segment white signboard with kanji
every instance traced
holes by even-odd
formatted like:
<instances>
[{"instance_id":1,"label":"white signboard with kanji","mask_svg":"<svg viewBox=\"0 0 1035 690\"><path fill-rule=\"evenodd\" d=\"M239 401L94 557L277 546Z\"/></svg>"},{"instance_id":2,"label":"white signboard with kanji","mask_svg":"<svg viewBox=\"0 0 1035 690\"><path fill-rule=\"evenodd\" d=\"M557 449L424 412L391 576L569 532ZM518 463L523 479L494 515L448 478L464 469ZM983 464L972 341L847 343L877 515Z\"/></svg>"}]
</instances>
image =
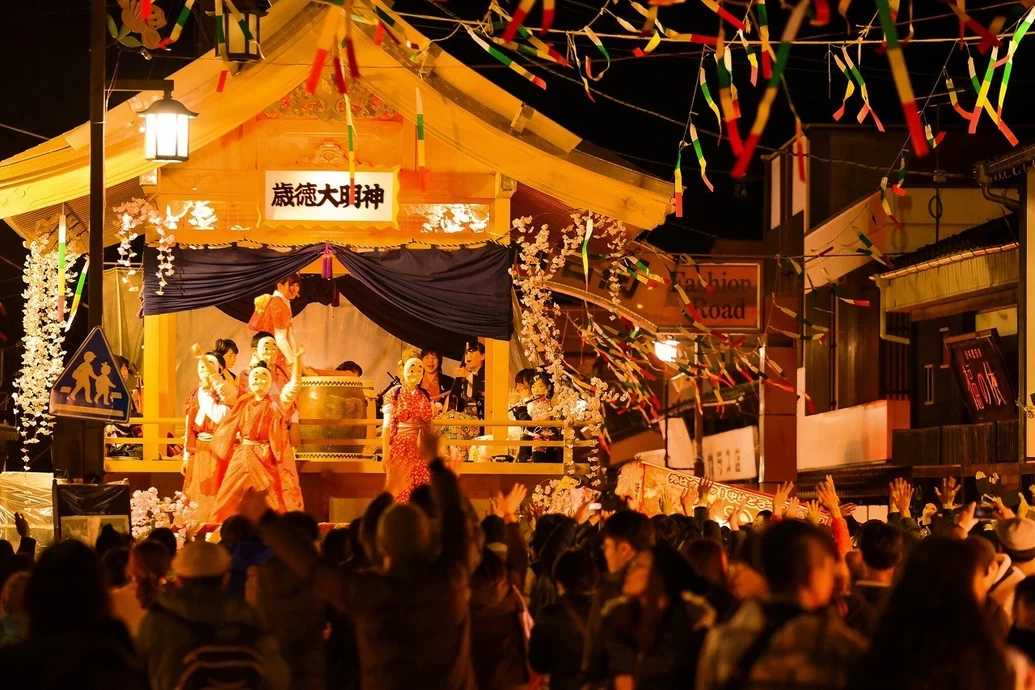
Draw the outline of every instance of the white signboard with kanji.
<instances>
[{"instance_id":1,"label":"white signboard with kanji","mask_svg":"<svg viewBox=\"0 0 1035 690\"><path fill-rule=\"evenodd\" d=\"M702 448L705 475L718 481L748 480L757 477L757 427L750 426L718 434L703 437Z\"/></svg>"},{"instance_id":2,"label":"white signboard with kanji","mask_svg":"<svg viewBox=\"0 0 1035 690\"><path fill-rule=\"evenodd\" d=\"M265 218L269 221L297 221L396 225L398 211L398 171L356 171L354 188L347 170L291 171L272 171L266 171L264 192Z\"/></svg>"}]
</instances>

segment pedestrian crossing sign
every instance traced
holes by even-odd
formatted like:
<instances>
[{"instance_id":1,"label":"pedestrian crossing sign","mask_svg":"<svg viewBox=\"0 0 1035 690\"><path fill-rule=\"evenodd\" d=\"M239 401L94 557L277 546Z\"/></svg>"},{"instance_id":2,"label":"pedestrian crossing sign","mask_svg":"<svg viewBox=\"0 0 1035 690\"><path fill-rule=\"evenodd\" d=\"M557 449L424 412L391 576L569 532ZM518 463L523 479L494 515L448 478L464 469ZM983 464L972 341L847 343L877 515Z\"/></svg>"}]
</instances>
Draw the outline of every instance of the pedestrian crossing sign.
<instances>
[{"instance_id":1,"label":"pedestrian crossing sign","mask_svg":"<svg viewBox=\"0 0 1035 690\"><path fill-rule=\"evenodd\" d=\"M131 410L131 399L129 391L101 328L95 327L69 362L51 391L50 414L57 416L124 424L129 422Z\"/></svg>"}]
</instances>

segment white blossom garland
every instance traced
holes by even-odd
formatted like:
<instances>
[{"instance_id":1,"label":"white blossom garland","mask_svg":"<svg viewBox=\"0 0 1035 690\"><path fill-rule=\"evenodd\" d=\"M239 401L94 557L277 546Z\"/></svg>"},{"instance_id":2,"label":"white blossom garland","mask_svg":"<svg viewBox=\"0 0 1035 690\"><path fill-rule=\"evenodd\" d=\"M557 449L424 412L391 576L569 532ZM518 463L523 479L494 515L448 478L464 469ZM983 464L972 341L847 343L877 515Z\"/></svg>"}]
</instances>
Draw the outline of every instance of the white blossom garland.
<instances>
[{"instance_id":1,"label":"white blossom garland","mask_svg":"<svg viewBox=\"0 0 1035 690\"><path fill-rule=\"evenodd\" d=\"M71 295L67 281L74 283L77 276L74 272L66 271L66 284L55 289L58 276L58 259L56 251L44 251L48 242L44 237L30 242L23 278L26 287L22 294L24 299L22 368L14 383L14 397L18 431L22 439L22 451L24 470L29 470L29 448L53 433L54 419L48 414L51 391L64 368L64 334L63 323L57 319L59 289L64 289L66 297ZM75 264L77 256L69 247L66 251L66 265Z\"/></svg>"},{"instance_id":2,"label":"white blossom garland","mask_svg":"<svg viewBox=\"0 0 1035 690\"><path fill-rule=\"evenodd\" d=\"M607 273L608 287L612 303L619 304L622 274L617 269L625 242L625 228L621 222L593 212L572 213L572 224L561 232L561 243L559 247L551 240L549 227L542 224L537 232L530 227L531 217L516 218L512 224L521 245L517 269L510 269L513 281L521 296L521 339L529 362L546 370L553 381L555 395L552 401L552 417L583 425L579 432L587 438L601 438L603 430L602 420L604 402L615 403L619 397L617 393L609 392L607 384L595 377L586 383L565 364L560 340L561 334L557 321L561 314L559 306L553 302L553 293L549 283L571 258L579 254L591 222L594 235L608 237L610 268ZM599 462L594 450L587 476L590 486L597 487L601 482ZM576 468L568 466L567 473L572 474Z\"/></svg>"},{"instance_id":3,"label":"white blossom garland","mask_svg":"<svg viewBox=\"0 0 1035 690\"><path fill-rule=\"evenodd\" d=\"M139 236L135 229L144 224L149 224L157 234L157 243L158 267L155 275L160 279L156 294L164 294L164 287L168 284L166 278L175 274L173 248L175 244L175 231L183 218L189 215L187 222L194 230L213 230L218 219L209 201L195 201L185 202L180 213L173 213L171 206L167 206L164 216L151 200L135 198L112 209L117 217L120 256L118 263L130 269L127 276L122 277L123 282L128 282L128 276L135 275L135 270L132 266L132 259L136 256L131 247L131 242Z\"/></svg>"},{"instance_id":4,"label":"white blossom garland","mask_svg":"<svg viewBox=\"0 0 1035 690\"><path fill-rule=\"evenodd\" d=\"M144 491L138 490L133 493L131 499L131 530L133 538L142 538L155 528L164 527L173 530L179 547L183 546L189 533L197 529L199 525L195 517L198 506L195 502L190 502L182 492L178 491L170 498L159 498L158 491L154 486Z\"/></svg>"}]
</instances>

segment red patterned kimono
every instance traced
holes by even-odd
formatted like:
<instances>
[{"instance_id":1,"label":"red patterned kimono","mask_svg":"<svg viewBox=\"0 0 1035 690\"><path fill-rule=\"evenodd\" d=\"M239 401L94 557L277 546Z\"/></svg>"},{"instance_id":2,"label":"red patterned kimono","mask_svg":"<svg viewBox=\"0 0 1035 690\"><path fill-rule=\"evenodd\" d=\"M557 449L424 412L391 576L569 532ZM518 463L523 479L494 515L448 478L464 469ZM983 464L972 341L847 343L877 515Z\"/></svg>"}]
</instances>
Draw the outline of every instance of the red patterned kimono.
<instances>
[{"instance_id":1,"label":"red patterned kimono","mask_svg":"<svg viewBox=\"0 0 1035 690\"><path fill-rule=\"evenodd\" d=\"M433 409L428 394L419 387L410 392L398 385L389 395L389 399L384 406L385 415L389 418L389 457L386 461L386 472L401 472L407 475L409 479L408 487L395 497L396 501L402 503L408 502L411 492L416 487L430 482L430 475L427 464L421 456L419 444L419 432L433 418Z\"/></svg>"},{"instance_id":2,"label":"red patterned kimono","mask_svg":"<svg viewBox=\"0 0 1035 690\"><path fill-rule=\"evenodd\" d=\"M294 455L287 429L287 418L278 401L270 395L260 401L250 394L240 398L230 413L214 434L211 444L212 453L227 467L215 501L215 519L220 523L236 513L238 503L248 488L268 491L267 500L273 510L281 513L303 509L303 505Z\"/></svg>"},{"instance_id":3,"label":"red patterned kimono","mask_svg":"<svg viewBox=\"0 0 1035 690\"><path fill-rule=\"evenodd\" d=\"M211 451L210 444L218 423L223 420L231 408L222 401L216 393L195 388L188 396L185 403L186 427L184 453L188 463L184 481L183 494L191 501L197 504L196 520L203 523L211 522L214 514L215 501L226 467L225 463L221 463Z\"/></svg>"}]
</instances>

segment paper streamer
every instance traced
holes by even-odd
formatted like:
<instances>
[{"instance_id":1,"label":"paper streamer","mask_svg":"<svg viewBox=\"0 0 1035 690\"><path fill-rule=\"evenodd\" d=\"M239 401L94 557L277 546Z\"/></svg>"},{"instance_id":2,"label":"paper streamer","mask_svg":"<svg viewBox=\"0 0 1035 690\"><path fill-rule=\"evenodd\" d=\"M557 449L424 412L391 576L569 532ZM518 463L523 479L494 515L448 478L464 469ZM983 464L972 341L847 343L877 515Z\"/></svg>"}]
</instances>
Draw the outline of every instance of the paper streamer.
<instances>
[{"instance_id":1,"label":"paper streamer","mask_svg":"<svg viewBox=\"0 0 1035 690\"><path fill-rule=\"evenodd\" d=\"M345 26L345 30L344 44L349 63L349 68L352 79L360 79L361 77L356 56L355 47L353 36L353 0L345 0L344 4Z\"/></svg>"},{"instance_id":2,"label":"paper streamer","mask_svg":"<svg viewBox=\"0 0 1035 690\"><path fill-rule=\"evenodd\" d=\"M719 87L719 93L723 119L727 127L729 143L734 156L739 156L743 149L743 145L736 122L736 115L733 105L731 94L732 79L727 67L727 52L723 38L723 30L719 31L716 54L715 55Z\"/></svg>"},{"instance_id":3,"label":"paper streamer","mask_svg":"<svg viewBox=\"0 0 1035 690\"><path fill-rule=\"evenodd\" d=\"M997 113L1001 120L1003 106L1012 71L1013 61L1014 55L1020 43L1026 35L1035 20L1035 5L1025 16L1021 23L1015 31L1013 36L1009 44L1004 73L1000 85L998 95Z\"/></svg>"},{"instance_id":4,"label":"paper streamer","mask_svg":"<svg viewBox=\"0 0 1035 690\"><path fill-rule=\"evenodd\" d=\"M226 41L224 33L222 17L224 9L223 0L215 0L214 6L215 22L216 44L216 55L221 58L226 63L228 57ZM228 74L228 69L222 69L217 81L216 92L219 93L223 92Z\"/></svg>"},{"instance_id":5,"label":"paper streamer","mask_svg":"<svg viewBox=\"0 0 1035 690\"><path fill-rule=\"evenodd\" d=\"M973 111L968 111L962 107L958 100L958 95L951 78L946 78L946 85L950 100L951 103L956 112L960 114L965 119L969 121L973 115Z\"/></svg>"},{"instance_id":6,"label":"paper streamer","mask_svg":"<svg viewBox=\"0 0 1035 690\"><path fill-rule=\"evenodd\" d=\"M764 79L769 80L772 76L772 59L774 52L770 42L767 11L765 0L758 0L756 6L758 14L759 26L759 36L761 43L762 74Z\"/></svg>"},{"instance_id":7,"label":"paper streamer","mask_svg":"<svg viewBox=\"0 0 1035 690\"><path fill-rule=\"evenodd\" d=\"M744 32L745 28L744 23L735 17L726 10L715 0L702 0L702 3L710 10L739 30Z\"/></svg>"},{"instance_id":8,"label":"paper streamer","mask_svg":"<svg viewBox=\"0 0 1035 690\"><path fill-rule=\"evenodd\" d=\"M901 223L894 214L887 199L888 185L888 179L886 176L881 179L880 188L881 204L885 213L894 224L899 231L903 231L904 229Z\"/></svg>"},{"instance_id":9,"label":"paper streamer","mask_svg":"<svg viewBox=\"0 0 1035 690\"><path fill-rule=\"evenodd\" d=\"M745 51L748 60L751 67L750 80L752 86L756 86L759 66L757 55L757 50L751 47L748 43L743 31L738 31L737 37Z\"/></svg>"},{"instance_id":10,"label":"paper streamer","mask_svg":"<svg viewBox=\"0 0 1035 690\"><path fill-rule=\"evenodd\" d=\"M322 75L323 68L335 40L337 29L337 24L340 19L340 13L334 6L327 9L320 37L315 50L309 74L305 83L305 90L307 94L313 94L316 90Z\"/></svg>"},{"instance_id":11,"label":"paper streamer","mask_svg":"<svg viewBox=\"0 0 1035 690\"><path fill-rule=\"evenodd\" d=\"M145 20L149 20L151 18L152 10L152 0L141 0L140 5L140 17Z\"/></svg>"},{"instance_id":12,"label":"paper streamer","mask_svg":"<svg viewBox=\"0 0 1035 690\"><path fill-rule=\"evenodd\" d=\"M677 32L671 29L665 29L664 36L673 41L701 44L711 46L715 46L717 42L717 37L708 35L689 33L683 33Z\"/></svg>"},{"instance_id":13,"label":"paper streamer","mask_svg":"<svg viewBox=\"0 0 1035 690\"><path fill-rule=\"evenodd\" d=\"M705 71L702 65L699 71L699 83L704 97L709 107L715 115L717 120L719 131L719 136L720 142L722 135L722 125L723 121L719 109L714 100L707 83Z\"/></svg>"},{"instance_id":14,"label":"paper streamer","mask_svg":"<svg viewBox=\"0 0 1035 690\"><path fill-rule=\"evenodd\" d=\"M946 134L945 132L941 132L934 136L932 128L929 124L925 126L925 136L932 149L936 148L940 145Z\"/></svg>"},{"instance_id":15,"label":"paper streamer","mask_svg":"<svg viewBox=\"0 0 1035 690\"><path fill-rule=\"evenodd\" d=\"M66 283L66 251L67 229L67 219L63 209L59 217L58 234L58 251L57 282L57 320L59 323L64 320Z\"/></svg>"},{"instance_id":16,"label":"paper streamer","mask_svg":"<svg viewBox=\"0 0 1035 690\"><path fill-rule=\"evenodd\" d=\"M161 40L158 47L165 48L179 40L181 34L195 2L195 0L186 0L168 37ZM220 25L218 32L221 33L222 29ZM216 24L221 25L221 20Z\"/></svg>"},{"instance_id":17,"label":"paper streamer","mask_svg":"<svg viewBox=\"0 0 1035 690\"><path fill-rule=\"evenodd\" d=\"M79 276L68 318L64 329L66 333L70 330L80 305L84 287L86 282L87 273L90 265L89 256L87 256Z\"/></svg>"},{"instance_id":18,"label":"paper streamer","mask_svg":"<svg viewBox=\"0 0 1035 690\"><path fill-rule=\"evenodd\" d=\"M875 125L882 134L885 131L883 125L870 104L868 90L861 73L852 60L849 54L846 46L842 46L842 54L849 71L859 88L864 104L857 115L856 120L860 125L868 115L872 116Z\"/></svg>"},{"instance_id":19,"label":"paper streamer","mask_svg":"<svg viewBox=\"0 0 1035 690\"><path fill-rule=\"evenodd\" d=\"M593 221L592 216L588 216L586 222L586 228L581 250L584 273L586 290L589 291L589 263L588 248L593 232Z\"/></svg>"},{"instance_id":20,"label":"paper streamer","mask_svg":"<svg viewBox=\"0 0 1035 690\"><path fill-rule=\"evenodd\" d=\"M828 0L815 0L815 16L810 23L814 26L825 26L829 24L830 16L830 8Z\"/></svg>"},{"instance_id":21,"label":"paper streamer","mask_svg":"<svg viewBox=\"0 0 1035 690\"><path fill-rule=\"evenodd\" d=\"M226 7L238 25L244 37L248 41L254 41L254 38L250 31L247 20L244 16L237 8L232 0L223 0Z\"/></svg>"},{"instance_id":22,"label":"paper streamer","mask_svg":"<svg viewBox=\"0 0 1035 690\"><path fill-rule=\"evenodd\" d=\"M546 82L542 79L532 74L526 69L501 52L478 36L468 27L467 31L471 38L484 50L498 61L538 87L546 90Z\"/></svg>"},{"instance_id":23,"label":"paper streamer","mask_svg":"<svg viewBox=\"0 0 1035 690\"><path fill-rule=\"evenodd\" d=\"M591 28L587 26L584 31L586 35L606 60L606 67L595 77L589 76L595 81L599 81L610 67L611 61L610 55L597 35L593 32ZM587 56L587 72L589 72L589 59Z\"/></svg>"},{"instance_id":24,"label":"paper streamer","mask_svg":"<svg viewBox=\"0 0 1035 690\"><path fill-rule=\"evenodd\" d=\"M350 184L349 197L349 204L354 207L356 204L356 167L355 144L356 131L353 120L351 105L351 101L348 95L344 96L346 109L347 121L348 147L348 163Z\"/></svg>"},{"instance_id":25,"label":"paper streamer","mask_svg":"<svg viewBox=\"0 0 1035 690\"><path fill-rule=\"evenodd\" d=\"M643 57L655 50L661 41L661 35L656 31L655 31L645 47L641 49L642 48L637 47L632 50L635 57Z\"/></svg>"},{"instance_id":26,"label":"paper streamer","mask_svg":"<svg viewBox=\"0 0 1035 690\"><path fill-rule=\"evenodd\" d=\"M340 46L335 49L334 54L331 59L336 87L338 88L340 94L344 95L348 93L348 84L345 75L343 60L341 54Z\"/></svg>"},{"instance_id":27,"label":"paper streamer","mask_svg":"<svg viewBox=\"0 0 1035 690\"><path fill-rule=\"evenodd\" d=\"M897 29L887 0L877 0L878 13L888 46L887 55L909 133L914 155L922 158L930 152L925 138L909 74L899 41Z\"/></svg>"},{"instance_id":28,"label":"paper streamer","mask_svg":"<svg viewBox=\"0 0 1035 690\"><path fill-rule=\"evenodd\" d=\"M961 27L961 39L962 41L963 26L969 28L977 35L982 38L977 48L981 54L986 54L991 47L999 48L1002 44L1000 40L995 34L968 15L961 6L957 4L956 0L942 0L956 15L959 20Z\"/></svg>"},{"instance_id":29,"label":"paper streamer","mask_svg":"<svg viewBox=\"0 0 1035 690\"><path fill-rule=\"evenodd\" d=\"M855 91L855 84L852 79L845 64L840 59L837 55L833 55L835 63L846 79L846 87L841 106L833 115L834 121L839 121L845 112L848 101Z\"/></svg>"},{"instance_id":30,"label":"paper streamer","mask_svg":"<svg viewBox=\"0 0 1035 690\"><path fill-rule=\"evenodd\" d=\"M552 26L555 16L555 0L543 0L541 27L540 36L546 36Z\"/></svg>"},{"instance_id":31,"label":"paper streamer","mask_svg":"<svg viewBox=\"0 0 1035 690\"><path fill-rule=\"evenodd\" d=\"M683 145L682 142L678 148L674 174L674 195L675 215L678 219L683 217L683 185L681 169L681 157Z\"/></svg>"},{"instance_id":32,"label":"paper streamer","mask_svg":"<svg viewBox=\"0 0 1035 690\"><path fill-rule=\"evenodd\" d=\"M401 44L412 50L421 50L421 46L417 43L409 40L407 31L408 25L389 11L379 5L375 4L374 9L376 15L379 21L378 28L387 32L394 42Z\"/></svg>"},{"instance_id":33,"label":"paper streamer","mask_svg":"<svg viewBox=\"0 0 1035 690\"><path fill-rule=\"evenodd\" d=\"M970 124L968 128L968 133L975 133L982 109L987 112L1000 131L1012 146L1016 146L1018 142L1017 138L992 106L987 97L992 75L996 66L997 48L993 48L982 83L978 82L972 56L968 61L968 69L972 85L978 94L978 99L973 110L970 115Z\"/></svg>"},{"instance_id":34,"label":"paper streamer","mask_svg":"<svg viewBox=\"0 0 1035 690\"><path fill-rule=\"evenodd\" d=\"M710 192L714 192L714 188L706 174L706 168L707 164L700 144L695 126L691 123L689 128L690 132L691 142L698 162L700 167L701 179Z\"/></svg>"},{"instance_id":35,"label":"paper streamer","mask_svg":"<svg viewBox=\"0 0 1035 690\"><path fill-rule=\"evenodd\" d=\"M777 61L773 68L772 76L768 81L766 90L758 107L755 120L731 173L732 178L739 179L744 177L770 116L772 107L790 52L792 44L802 24L810 0L799 0L785 25L777 53Z\"/></svg>"},{"instance_id":36,"label":"paper streamer","mask_svg":"<svg viewBox=\"0 0 1035 690\"><path fill-rule=\"evenodd\" d=\"M523 24L529 13L535 4L536 0L521 0L502 36L504 42L512 42L518 30Z\"/></svg>"},{"instance_id":37,"label":"paper streamer","mask_svg":"<svg viewBox=\"0 0 1035 690\"><path fill-rule=\"evenodd\" d=\"M416 90L416 161L421 191L425 190L426 153L425 148L425 126L422 97L419 86Z\"/></svg>"}]
</instances>

